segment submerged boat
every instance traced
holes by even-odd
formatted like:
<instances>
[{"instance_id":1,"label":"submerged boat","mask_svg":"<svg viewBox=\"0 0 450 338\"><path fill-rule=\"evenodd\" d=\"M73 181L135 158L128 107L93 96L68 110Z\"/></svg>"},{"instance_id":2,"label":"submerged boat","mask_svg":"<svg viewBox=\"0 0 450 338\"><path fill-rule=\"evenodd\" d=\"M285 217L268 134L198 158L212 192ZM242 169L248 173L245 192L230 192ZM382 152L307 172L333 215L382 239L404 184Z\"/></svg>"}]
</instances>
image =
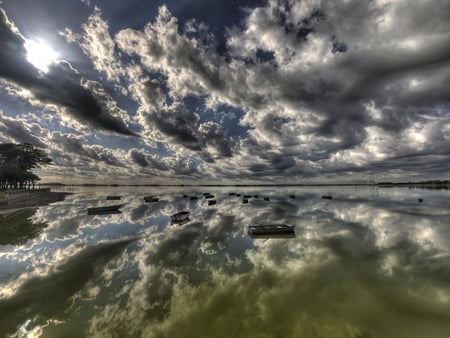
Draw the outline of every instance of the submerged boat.
<instances>
[{"instance_id":1,"label":"submerged boat","mask_svg":"<svg viewBox=\"0 0 450 338\"><path fill-rule=\"evenodd\" d=\"M250 225L248 228L248 234L253 235L267 235L286 234L290 234L294 233L295 229L295 225L292 225L283 223L277 224L272 223L270 224L260 224Z\"/></svg>"},{"instance_id":2,"label":"submerged boat","mask_svg":"<svg viewBox=\"0 0 450 338\"><path fill-rule=\"evenodd\" d=\"M144 196L144 201L147 202L158 202L159 200L160 199L151 195L148 196Z\"/></svg>"},{"instance_id":3,"label":"submerged boat","mask_svg":"<svg viewBox=\"0 0 450 338\"><path fill-rule=\"evenodd\" d=\"M182 222L188 219L190 215L190 212L188 211L180 211L182 212L178 212L172 215L171 216L171 221L174 223Z\"/></svg>"},{"instance_id":4,"label":"submerged boat","mask_svg":"<svg viewBox=\"0 0 450 338\"><path fill-rule=\"evenodd\" d=\"M122 204L119 204L115 205L110 205L106 206L96 207L87 208L88 215L89 214L98 214L111 213L115 213L119 212L119 209L124 205Z\"/></svg>"}]
</instances>

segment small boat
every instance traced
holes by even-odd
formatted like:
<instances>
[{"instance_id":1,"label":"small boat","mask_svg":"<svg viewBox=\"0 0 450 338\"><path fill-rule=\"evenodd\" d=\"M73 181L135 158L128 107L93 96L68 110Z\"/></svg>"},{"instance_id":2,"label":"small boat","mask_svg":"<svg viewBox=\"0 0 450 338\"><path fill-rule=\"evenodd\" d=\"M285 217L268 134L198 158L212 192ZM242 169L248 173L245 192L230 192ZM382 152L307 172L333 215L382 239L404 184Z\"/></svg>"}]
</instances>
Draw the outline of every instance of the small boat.
<instances>
[{"instance_id":1,"label":"small boat","mask_svg":"<svg viewBox=\"0 0 450 338\"><path fill-rule=\"evenodd\" d=\"M265 202L266 201L270 201L270 197L264 197Z\"/></svg>"},{"instance_id":2,"label":"small boat","mask_svg":"<svg viewBox=\"0 0 450 338\"><path fill-rule=\"evenodd\" d=\"M106 200L120 200L121 198L121 196L115 195L108 195L107 197L106 195Z\"/></svg>"},{"instance_id":3,"label":"small boat","mask_svg":"<svg viewBox=\"0 0 450 338\"><path fill-rule=\"evenodd\" d=\"M330 195L324 195L323 194L322 199L327 199L332 200L332 196Z\"/></svg>"},{"instance_id":4,"label":"small boat","mask_svg":"<svg viewBox=\"0 0 450 338\"><path fill-rule=\"evenodd\" d=\"M297 196L293 195L288 196L292 199L296 199L294 198Z\"/></svg>"},{"instance_id":5,"label":"small boat","mask_svg":"<svg viewBox=\"0 0 450 338\"><path fill-rule=\"evenodd\" d=\"M151 195L149 196L144 196L144 201L149 203L154 202L158 202L159 200L160 199Z\"/></svg>"},{"instance_id":6,"label":"small boat","mask_svg":"<svg viewBox=\"0 0 450 338\"><path fill-rule=\"evenodd\" d=\"M216 200L209 200L208 203L208 205L212 205L216 204Z\"/></svg>"},{"instance_id":7,"label":"small boat","mask_svg":"<svg viewBox=\"0 0 450 338\"><path fill-rule=\"evenodd\" d=\"M198 200L198 197L196 196L190 196L190 200Z\"/></svg>"},{"instance_id":8,"label":"small boat","mask_svg":"<svg viewBox=\"0 0 450 338\"><path fill-rule=\"evenodd\" d=\"M205 200L206 199L210 199L214 198L214 195L208 194L209 195L204 195Z\"/></svg>"},{"instance_id":9,"label":"small boat","mask_svg":"<svg viewBox=\"0 0 450 338\"><path fill-rule=\"evenodd\" d=\"M231 192L230 191L229 196L234 196L237 194L233 192Z\"/></svg>"},{"instance_id":10,"label":"small boat","mask_svg":"<svg viewBox=\"0 0 450 338\"><path fill-rule=\"evenodd\" d=\"M242 201L243 204L247 204L248 203L248 199L244 198Z\"/></svg>"},{"instance_id":11,"label":"small boat","mask_svg":"<svg viewBox=\"0 0 450 338\"><path fill-rule=\"evenodd\" d=\"M421 203L423 203L423 199L422 198L418 198L418 202Z\"/></svg>"},{"instance_id":12,"label":"small boat","mask_svg":"<svg viewBox=\"0 0 450 338\"><path fill-rule=\"evenodd\" d=\"M262 224L250 225L248 228L248 234L251 235L268 235L283 234L287 234L294 233L295 229L295 225L286 224L282 223L278 224L270 223L272 224Z\"/></svg>"},{"instance_id":13,"label":"small boat","mask_svg":"<svg viewBox=\"0 0 450 338\"><path fill-rule=\"evenodd\" d=\"M190 212L188 211L180 211L182 212L178 212L172 215L171 216L171 220L173 223L177 223L182 222L188 219L190 215Z\"/></svg>"},{"instance_id":14,"label":"small boat","mask_svg":"<svg viewBox=\"0 0 450 338\"><path fill-rule=\"evenodd\" d=\"M95 207L87 208L88 215L89 214L98 214L115 213L119 212L119 209L124 205L122 204L118 204L116 205L111 205L107 206Z\"/></svg>"}]
</instances>

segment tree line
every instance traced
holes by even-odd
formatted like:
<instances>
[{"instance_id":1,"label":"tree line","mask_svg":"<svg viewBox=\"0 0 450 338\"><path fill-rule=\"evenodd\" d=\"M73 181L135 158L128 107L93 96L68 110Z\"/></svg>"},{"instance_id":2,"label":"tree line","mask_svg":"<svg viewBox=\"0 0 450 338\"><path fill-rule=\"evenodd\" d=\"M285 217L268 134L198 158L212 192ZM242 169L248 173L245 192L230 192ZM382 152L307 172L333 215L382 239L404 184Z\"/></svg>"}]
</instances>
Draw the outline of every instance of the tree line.
<instances>
[{"instance_id":1,"label":"tree line","mask_svg":"<svg viewBox=\"0 0 450 338\"><path fill-rule=\"evenodd\" d=\"M52 160L48 156L43 150L36 148L31 144L27 143L16 144L10 143L2 143L0 146L0 189L15 189L34 188L36 182L41 179L31 171L34 169L39 168L43 165L51 164Z\"/></svg>"}]
</instances>

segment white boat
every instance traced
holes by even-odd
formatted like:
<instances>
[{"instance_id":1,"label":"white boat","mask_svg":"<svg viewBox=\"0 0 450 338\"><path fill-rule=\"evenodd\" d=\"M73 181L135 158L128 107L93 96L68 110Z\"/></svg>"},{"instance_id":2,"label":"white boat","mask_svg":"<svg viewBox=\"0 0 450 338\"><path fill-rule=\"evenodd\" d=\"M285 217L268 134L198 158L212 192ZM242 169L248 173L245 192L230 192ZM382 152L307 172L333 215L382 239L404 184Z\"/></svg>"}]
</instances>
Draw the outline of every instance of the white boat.
<instances>
[{"instance_id":1,"label":"white boat","mask_svg":"<svg viewBox=\"0 0 450 338\"><path fill-rule=\"evenodd\" d=\"M175 223L182 222L188 219L190 215L190 212L188 211L180 211L182 212L178 212L172 215L171 216L171 221Z\"/></svg>"},{"instance_id":2,"label":"white boat","mask_svg":"<svg viewBox=\"0 0 450 338\"><path fill-rule=\"evenodd\" d=\"M89 214L100 214L111 213L115 213L119 212L119 209L124 205L122 204L119 204L115 205L110 205L106 206L96 207L87 208L88 215Z\"/></svg>"},{"instance_id":3,"label":"white boat","mask_svg":"<svg viewBox=\"0 0 450 338\"><path fill-rule=\"evenodd\" d=\"M270 224L260 224L250 225L248 228L248 234L251 235L266 235L283 234L287 234L294 233L295 229L295 225L292 225L283 223L277 224L272 223Z\"/></svg>"}]
</instances>

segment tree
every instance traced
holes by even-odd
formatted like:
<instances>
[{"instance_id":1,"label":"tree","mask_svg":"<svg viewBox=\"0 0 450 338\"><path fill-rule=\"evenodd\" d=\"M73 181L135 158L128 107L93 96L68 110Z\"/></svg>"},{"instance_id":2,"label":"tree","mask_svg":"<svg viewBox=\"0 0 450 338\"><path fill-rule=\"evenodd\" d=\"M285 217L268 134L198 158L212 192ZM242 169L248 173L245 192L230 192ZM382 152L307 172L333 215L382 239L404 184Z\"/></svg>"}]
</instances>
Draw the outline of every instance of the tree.
<instances>
[{"instance_id":1,"label":"tree","mask_svg":"<svg viewBox=\"0 0 450 338\"><path fill-rule=\"evenodd\" d=\"M14 189L27 187L28 188L34 187L36 181L40 178L32 172L33 169L42 167L40 165L47 165L52 163L52 161L43 150L39 149L28 143L16 144L6 143L4 144L0 144L0 188L5 189L10 188Z\"/></svg>"}]
</instances>

